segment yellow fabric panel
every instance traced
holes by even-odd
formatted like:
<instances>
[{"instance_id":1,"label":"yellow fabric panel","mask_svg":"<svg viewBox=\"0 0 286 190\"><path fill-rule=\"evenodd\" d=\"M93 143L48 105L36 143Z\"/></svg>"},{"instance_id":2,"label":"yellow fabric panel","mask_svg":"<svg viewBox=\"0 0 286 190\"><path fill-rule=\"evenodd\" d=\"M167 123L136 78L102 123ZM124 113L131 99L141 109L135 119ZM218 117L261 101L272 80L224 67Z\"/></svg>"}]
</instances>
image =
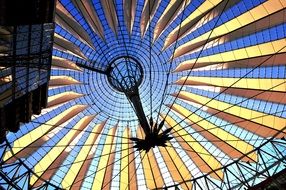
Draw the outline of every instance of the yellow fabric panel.
<instances>
[{"instance_id":1,"label":"yellow fabric panel","mask_svg":"<svg viewBox=\"0 0 286 190\"><path fill-rule=\"evenodd\" d=\"M223 1L221 0L206 0L187 17L180 25L181 26L178 26L168 35L164 44L163 50L164 49L167 47L177 39L177 36L179 32L179 28L181 28L181 30L189 25L192 21L198 17L211 9L217 5L221 2ZM189 34L187 33L182 36ZM182 35L178 36L181 37L181 36ZM181 35L181 32L180 33Z\"/></svg>"},{"instance_id":2,"label":"yellow fabric panel","mask_svg":"<svg viewBox=\"0 0 286 190\"><path fill-rule=\"evenodd\" d=\"M179 47L176 51L178 51L187 47L192 44L207 40L210 35L210 39L224 35L238 29L256 21L269 15L285 8L286 7L286 3L285 1L277 0L269 0L240 15L222 25L217 27L213 30L206 33L186 43Z\"/></svg>"},{"instance_id":3,"label":"yellow fabric panel","mask_svg":"<svg viewBox=\"0 0 286 190\"><path fill-rule=\"evenodd\" d=\"M114 162L116 162L115 158L116 150L115 152L116 148L116 142L117 142L115 138L114 141L115 144L113 144L110 156L109 155L109 159L108 161L106 170L103 182L103 185L102 190L110 190L111 188L111 183L113 171L114 166Z\"/></svg>"},{"instance_id":4,"label":"yellow fabric panel","mask_svg":"<svg viewBox=\"0 0 286 190\"><path fill-rule=\"evenodd\" d=\"M143 151L141 151L140 156L141 156L141 160L143 167L144 175L146 183L148 189L154 189L165 186L164 185L164 182L157 162L152 149L147 153L146 153ZM143 139L143 132L142 128L139 127L137 131L137 134L138 138Z\"/></svg>"},{"instance_id":5,"label":"yellow fabric panel","mask_svg":"<svg viewBox=\"0 0 286 190\"><path fill-rule=\"evenodd\" d=\"M174 104L172 108L175 108L176 111L185 117L192 122L195 123L201 127L205 130L216 136L223 141L228 144L245 154L250 152L250 151L254 150L254 147L233 135L222 129L220 127L213 124L201 117L195 113L190 111L183 107L177 104ZM247 156L256 161L257 159L257 155L256 153L252 153Z\"/></svg>"},{"instance_id":6,"label":"yellow fabric panel","mask_svg":"<svg viewBox=\"0 0 286 190\"><path fill-rule=\"evenodd\" d=\"M56 33L54 33L54 48L64 52L69 53L73 55L82 59L88 60L86 59L88 59L81 51L81 49L70 41Z\"/></svg>"},{"instance_id":7,"label":"yellow fabric panel","mask_svg":"<svg viewBox=\"0 0 286 190\"><path fill-rule=\"evenodd\" d=\"M186 79L185 85L189 85L196 85L194 84L202 85L206 84L207 85L222 87L228 87L230 86L234 88L244 88L258 90L276 91L285 92L286 90L286 79L281 79L261 78L232 78L212 77L183 77L176 82L178 84L183 84Z\"/></svg>"},{"instance_id":8,"label":"yellow fabric panel","mask_svg":"<svg viewBox=\"0 0 286 190\"><path fill-rule=\"evenodd\" d=\"M16 148L12 148L13 153L16 154L24 149L35 141L39 139L48 132L56 127L56 125L58 125L62 124L61 120L66 117L69 117L68 119L70 119L70 117L69 115L75 112L77 112L77 110L82 110L86 108L88 106L82 105L76 105L66 110L60 114L56 116L50 120L45 123L47 124L43 124L24 135L15 141L14 140L13 147L15 147ZM12 157L13 155L11 151L9 151L5 153L5 155L3 161L5 161ZM70 115L73 116L75 115Z\"/></svg>"},{"instance_id":9,"label":"yellow fabric panel","mask_svg":"<svg viewBox=\"0 0 286 190\"><path fill-rule=\"evenodd\" d=\"M56 7L55 22L65 29L67 31L84 43L93 49L95 49L95 48L90 37L80 24L79 24L66 8L58 1L57 2Z\"/></svg>"},{"instance_id":10,"label":"yellow fabric panel","mask_svg":"<svg viewBox=\"0 0 286 190\"><path fill-rule=\"evenodd\" d=\"M73 4L77 7L93 31L95 33L102 39L104 40L104 33L103 28L101 24L100 20L93 6L92 1L88 1L86 0L84 1L72 0Z\"/></svg>"},{"instance_id":11,"label":"yellow fabric panel","mask_svg":"<svg viewBox=\"0 0 286 190\"><path fill-rule=\"evenodd\" d=\"M222 166L218 160L213 156L198 142L184 129L172 118L168 115L166 118L162 116L168 124L168 125L173 127L173 131L175 135L176 136L183 140L184 142L188 144L191 151L191 152L195 152L204 162L203 165L202 165L200 160L195 159L191 158L197 166L202 172L207 173L217 169L221 168ZM210 175L215 178L217 179L221 179L223 178L223 174L222 170L219 170L215 172L217 173L211 173ZM188 153L187 150L186 153ZM179 142L181 141L180 139ZM211 163L210 165L208 164Z\"/></svg>"},{"instance_id":12,"label":"yellow fabric panel","mask_svg":"<svg viewBox=\"0 0 286 190\"><path fill-rule=\"evenodd\" d=\"M69 69L71 70L78 71L82 72L83 70L78 66L74 62L67 59L55 56L52 56L52 66L59 68Z\"/></svg>"},{"instance_id":13,"label":"yellow fabric panel","mask_svg":"<svg viewBox=\"0 0 286 190\"><path fill-rule=\"evenodd\" d=\"M133 26L135 18L137 2L137 0L133 0L129 1L123 0L124 12L124 17L125 23L129 33L130 35L132 32Z\"/></svg>"},{"instance_id":14,"label":"yellow fabric panel","mask_svg":"<svg viewBox=\"0 0 286 190\"><path fill-rule=\"evenodd\" d=\"M182 22L181 27L181 28L188 24L190 22L197 17L201 15L209 10L213 8L221 2L223 1L221 0L207 0L205 1L197 8ZM176 27L171 33L172 34L175 30L179 30L179 28L181 26Z\"/></svg>"},{"instance_id":15,"label":"yellow fabric panel","mask_svg":"<svg viewBox=\"0 0 286 190\"><path fill-rule=\"evenodd\" d=\"M158 164L154 155L153 150L150 150L148 153L142 152L140 154L143 167L146 184L149 189L154 189L165 186L164 185L164 182L159 168Z\"/></svg>"},{"instance_id":16,"label":"yellow fabric panel","mask_svg":"<svg viewBox=\"0 0 286 190\"><path fill-rule=\"evenodd\" d=\"M181 92L179 93L195 101L197 101L201 103L202 104L206 104L206 106L234 115L236 115L247 120L251 120L252 121L269 127L275 129L280 130L284 128L286 124L286 119L256 111L245 108L238 106L234 106L231 104L215 100L210 101L210 98L198 95L188 92Z\"/></svg>"},{"instance_id":17,"label":"yellow fabric panel","mask_svg":"<svg viewBox=\"0 0 286 190\"><path fill-rule=\"evenodd\" d=\"M121 158L120 169L120 190L128 190L129 184L129 175L128 171L130 162L128 154L129 154L129 149L128 141L130 130L129 128L126 128L123 133L122 144ZM134 160L133 161L134 163Z\"/></svg>"},{"instance_id":18,"label":"yellow fabric panel","mask_svg":"<svg viewBox=\"0 0 286 190\"><path fill-rule=\"evenodd\" d=\"M128 140L129 144L128 143L129 151L129 161L134 160L134 161L129 164L129 189L131 190L136 189L138 188L137 183L137 169L138 165L136 165L135 158L136 158L135 155L135 149L133 148L134 144L133 143L130 139Z\"/></svg>"},{"instance_id":19,"label":"yellow fabric panel","mask_svg":"<svg viewBox=\"0 0 286 190\"><path fill-rule=\"evenodd\" d=\"M87 116L83 118L73 127L73 130L70 130L67 134L63 136L59 142L34 166L34 172L39 176L41 176L45 171L52 163L64 150L75 137L75 136L78 132L79 128L81 131L83 127L87 127L84 124L86 121L91 119L90 116ZM30 181L30 185L33 186L34 184L38 179L38 177L34 175L32 175Z\"/></svg>"},{"instance_id":20,"label":"yellow fabric panel","mask_svg":"<svg viewBox=\"0 0 286 190\"><path fill-rule=\"evenodd\" d=\"M71 85L82 84L81 82L69 76L51 76L50 79L49 84L49 88L52 87L57 87L67 85Z\"/></svg>"},{"instance_id":21,"label":"yellow fabric panel","mask_svg":"<svg viewBox=\"0 0 286 190\"><path fill-rule=\"evenodd\" d=\"M165 9L161 17L159 18L161 19L171 10L174 5L180 1L180 4L184 4L182 5L186 4L186 6L192 1L190 0L170 0L168 5Z\"/></svg>"},{"instance_id":22,"label":"yellow fabric panel","mask_svg":"<svg viewBox=\"0 0 286 190\"><path fill-rule=\"evenodd\" d=\"M192 68L194 64L198 65L206 63L211 63L216 62L214 63L226 62L245 59L261 56L270 55L274 54L278 52L281 53L286 52L286 48L284 48L286 45L286 39L281 39L279 40L278 40L261 44L244 48L239 49L227 52L220 53L195 59L185 61L179 64L175 70L175 72L177 72L191 69Z\"/></svg>"},{"instance_id":23,"label":"yellow fabric panel","mask_svg":"<svg viewBox=\"0 0 286 190\"><path fill-rule=\"evenodd\" d=\"M175 150L171 145L172 144L168 143L167 144L168 147L164 148L165 147L159 147L160 152L163 158L172 177L175 182L182 183L181 186L184 189L189 190L187 189L192 189L192 183L190 182L184 182L184 180L189 180L193 177L192 176L190 172L178 154Z\"/></svg>"},{"instance_id":24,"label":"yellow fabric panel","mask_svg":"<svg viewBox=\"0 0 286 190\"><path fill-rule=\"evenodd\" d=\"M48 106L46 107L51 107L57 105L68 102L69 101L76 99L80 97L84 96L84 94L77 93L72 91L69 91L61 93L51 96L48 97Z\"/></svg>"},{"instance_id":25,"label":"yellow fabric panel","mask_svg":"<svg viewBox=\"0 0 286 190\"><path fill-rule=\"evenodd\" d=\"M111 129L110 129L106 138L105 145L103 146L103 150L102 155L99 162L95 176L92 188L94 190L101 190L103 186L103 182L104 180L110 154L113 146L115 147L116 146L111 144L114 142L113 138L114 140L115 129L117 128L113 128Z\"/></svg>"},{"instance_id":26,"label":"yellow fabric panel","mask_svg":"<svg viewBox=\"0 0 286 190\"><path fill-rule=\"evenodd\" d=\"M141 37L143 38L145 34L147 29L148 29L150 22L153 18L155 14L157 9L161 2L161 0L146 0L144 4L143 11L142 9L141 15L140 28L141 33ZM149 9L150 6L150 11Z\"/></svg>"},{"instance_id":27,"label":"yellow fabric panel","mask_svg":"<svg viewBox=\"0 0 286 190\"><path fill-rule=\"evenodd\" d=\"M156 25L154 30L153 41L153 42L157 40L158 38L162 33L171 21L181 12L185 6L186 8L191 1L192 0L170 0L168 5L165 9L163 13L160 17L159 20Z\"/></svg>"},{"instance_id":28,"label":"yellow fabric panel","mask_svg":"<svg viewBox=\"0 0 286 190\"><path fill-rule=\"evenodd\" d=\"M103 128L103 124L97 124L93 129L89 136L85 142L73 163L68 171L65 176L61 184L63 189L70 189L72 184L73 184L75 179L86 159L87 158L92 147L90 144L94 144L94 143L99 135L98 135L102 129Z\"/></svg>"},{"instance_id":29,"label":"yellow fabric panel","mask_svg":"<svg viewBox=\"0 0 286 190\"><path fill-rule=\"evenodd\" d=\"M117 36L118 30L117 32L118 24L118 18L116 9L115 4L113 0L100 0L102 8L103 8L106 19L110 27L116 36Z\"/></svg>"}]
</instances>

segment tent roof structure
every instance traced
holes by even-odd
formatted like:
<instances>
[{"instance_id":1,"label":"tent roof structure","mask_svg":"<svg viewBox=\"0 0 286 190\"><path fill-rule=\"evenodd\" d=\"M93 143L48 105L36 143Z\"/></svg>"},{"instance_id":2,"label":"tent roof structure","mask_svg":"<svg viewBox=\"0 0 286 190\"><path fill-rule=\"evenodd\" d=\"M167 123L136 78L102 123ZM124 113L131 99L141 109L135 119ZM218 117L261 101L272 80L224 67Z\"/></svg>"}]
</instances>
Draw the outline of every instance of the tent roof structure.
<instances>
[{"instance_id":1,"label":"tent roof structure","mask_svg":"<svg viewBox=\"0 0 286 190\"><path fill-rule=\"evenodd\" d=\"M34 189L42 188L77 189L164 189L168 188L189 189L247 189L261 182L285 168L286 84L286 1L281 0L104 0L59 0L56 6L55 29L51 75L49 85L48 107L38 116L34 116L31 122L23 125L17 133L9 133L5 142L0 145L0 185L5 188ZM166 142L166 146L155 146L148 151L137 150L133 138L143 139L146 135L140 124L136 110L124 90L120 90L126 82L133 87L132 80L140 75L140 83L135 81L138 89L143 110L148 121L152 119L154 124L164 123L160 131L170 130L171 139ZM122 63L126 65L110 75L110 65ZM9 83L9 77L2 77L0 83ZM139 74L137 68L141 69Z\"/></svg>"}]
</instances>

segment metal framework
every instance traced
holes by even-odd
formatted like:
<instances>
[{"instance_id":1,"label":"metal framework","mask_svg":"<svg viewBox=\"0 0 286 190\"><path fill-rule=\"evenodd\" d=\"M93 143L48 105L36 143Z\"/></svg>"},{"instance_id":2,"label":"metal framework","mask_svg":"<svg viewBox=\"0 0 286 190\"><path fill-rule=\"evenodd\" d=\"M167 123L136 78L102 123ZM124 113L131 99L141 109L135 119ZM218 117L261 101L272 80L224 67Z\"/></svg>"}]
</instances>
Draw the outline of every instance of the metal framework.
<instances>
[{"instance_id":1,"label":"metal framework","mask_svg":"<svg viewBox=\"0 0 286 190\"><path fill-rule=\"evenodd\" d=\"M49 85L47 108L38 116L34 116L31 122L22 126L16 134L9 133L5 142L0 145L0 184L3 188L38 189L58 188L63 189L164 189L170 188L195 190L230 189L248 189L255 188L263 181L285 170L286 143L285 139L286 115L286 3L281 0L159 0L59 0L56 5L55 26L51 75ZM0 78L2 83L7 85L7 78Z\"/></svg>"}]
</instances>

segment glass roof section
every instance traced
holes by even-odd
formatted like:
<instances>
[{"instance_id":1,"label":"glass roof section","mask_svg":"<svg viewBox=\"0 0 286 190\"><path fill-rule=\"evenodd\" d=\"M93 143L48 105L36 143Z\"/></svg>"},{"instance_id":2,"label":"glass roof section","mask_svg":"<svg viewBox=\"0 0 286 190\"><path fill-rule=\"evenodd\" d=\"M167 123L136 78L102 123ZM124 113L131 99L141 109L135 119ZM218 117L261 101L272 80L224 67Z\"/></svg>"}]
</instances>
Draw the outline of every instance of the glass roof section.
<instances>
[{"instance_id":1,"label":"glass roof section","mask_svg":"<svg viewBox=\"0 0 286 190\"><path fill-rule=\"evenodd\" d=\"M175 188L182 189L247 189L284 169L285 160L286 92L286 1L281 0L91 0L59 0L56 7L53 58L49 89L48 108L44 109L40 115L33 116L33 120L28 124L23 125L17 133L8 133L6 142L0 145L1 173L13 182L13 188L26 189L151 189ZM146 136L133 106L119 82L131 75L133 79L123 84L130 88L137 85L143 110L148 121L152 118L154 124L159 124L164 121L160 132L170 129L170 139L165 146L156 146L148 151L137 150L133 138L142 139ZM0 184L5 188L10 188L8 184L0 176Z\"/></svg>"}]
</instances>

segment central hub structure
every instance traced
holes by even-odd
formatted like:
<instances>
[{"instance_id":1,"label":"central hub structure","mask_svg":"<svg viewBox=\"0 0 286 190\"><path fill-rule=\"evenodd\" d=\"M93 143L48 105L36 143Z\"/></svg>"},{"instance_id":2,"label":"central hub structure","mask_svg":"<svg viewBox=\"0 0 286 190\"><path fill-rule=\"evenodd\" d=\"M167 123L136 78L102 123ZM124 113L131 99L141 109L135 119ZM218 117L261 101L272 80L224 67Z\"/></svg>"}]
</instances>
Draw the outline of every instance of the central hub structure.
<instances>
[{"instance_id":1,"label":"central hub structure","mask_svg":"<svg viewBox=\"0 0 286 190\"><path fill-rule=\"evenodd\" d=\"M157 122L154 126L152 118L150 118L150 122L148 122L141 103L139 92L139 87L142 82L144 73L143 74L143 69L139 62L135 59L131 57L127 56L123 56L117 58L110 63L106 72L108 80L112 87L119 91L124 93L129 101L135 112L141 126L145 134L145 139L131 138L135 143L135 148L140 151L144 150L147 152L152 148L156 146L161 146L165 147L167 142L172 139L169 135L171 128L161 132L164 122L163 120L157 127Z\"/></svg>"},{"instance_id":2,"label":"central hub structure","mask_svg":"<svg viewBox=\"0 0 286 190\"><path fill-rule=\"evenodd\" d=\"M129 56L123 56L117 58L110 63L108 67L107 74L108 72L108 80L112 87L121 92L127 93L131 91L131 92L138 88L142 82L144 73L143 74L143 69L139 62L135 59Z\"/></svg>"},{"instance_id":3,"label":"central hub structure","mask_svg":"<svg viewBox=\"0 0 286 190\"><path fill-rule=\"evenodd\" d=\"M146 135L150 134L150 127L145 115L140 98L139 93L139 87L142 82L143 78L143 69L139 62L135 59L129 56L123 56L117 58L110 63L106 72L108 80L111 85L112 86L119 91L124 93L133 107L138 119L140 124L144 131Z\"/></svg>"}]
</instances>

